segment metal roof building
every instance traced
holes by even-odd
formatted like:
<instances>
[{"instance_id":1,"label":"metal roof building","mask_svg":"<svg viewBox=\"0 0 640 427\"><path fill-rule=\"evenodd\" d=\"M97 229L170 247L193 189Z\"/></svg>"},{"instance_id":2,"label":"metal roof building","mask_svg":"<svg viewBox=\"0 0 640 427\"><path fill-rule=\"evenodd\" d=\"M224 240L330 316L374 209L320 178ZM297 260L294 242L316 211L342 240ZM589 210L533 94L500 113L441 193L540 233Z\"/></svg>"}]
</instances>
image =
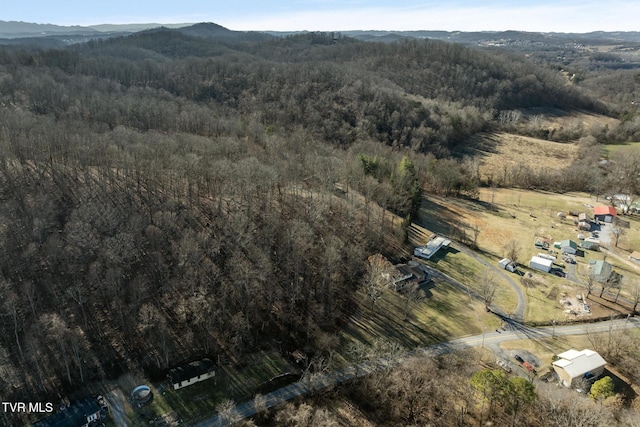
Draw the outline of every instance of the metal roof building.
<instances>
[{"instance_id":1,"label":"metal roof building","mask_svg":"<svg viewBox=\"0 0 640 427\"><path fill-rule=\"evenodd\" d=\"M572 349L558 355L558 359L552 363L554 370L558 375L562 384L567 387L574 387L576 379L581 379L590 380L596 378L602 374L605 366L606 362L597 352L586 349L579 351Z\"/></svg>"}]
</instances>

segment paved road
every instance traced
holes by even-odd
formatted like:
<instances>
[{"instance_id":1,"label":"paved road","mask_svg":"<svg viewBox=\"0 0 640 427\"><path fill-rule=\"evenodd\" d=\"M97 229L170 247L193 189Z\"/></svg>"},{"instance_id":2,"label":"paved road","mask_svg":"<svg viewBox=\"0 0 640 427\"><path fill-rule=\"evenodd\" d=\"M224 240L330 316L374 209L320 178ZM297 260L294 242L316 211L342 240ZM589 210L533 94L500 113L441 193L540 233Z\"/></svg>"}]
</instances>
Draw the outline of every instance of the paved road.
<instances>
[{"instance_id":1,"label":"paved road","mask_svg":"<svg viewBox=\"0 0 640 427\"><path fill-rule=\"evenodd\" d=\"M456 350L484 345L495 345L512 340L549 338L555 336L579 335L591 333L640 327L640 318L627 318L596 323L537 328L527 327L518 322L513 321L514 328L503 332L493 332L461 338L411 351L391 359L381 359L374 362L362 363L337 372L322 374L308 381L304 379L298 382L282 388L266 395L266 407L273 407L287 400L335 385L350 379L367 375L377 369L397 366L412 357L430 357ZM250 417L256 414L254 402L250 401L236 406L233 416L236 420ZM222 427L228 425L230 417L216 416L197 424L193 427Z\"/></svg>"}]
</instances>

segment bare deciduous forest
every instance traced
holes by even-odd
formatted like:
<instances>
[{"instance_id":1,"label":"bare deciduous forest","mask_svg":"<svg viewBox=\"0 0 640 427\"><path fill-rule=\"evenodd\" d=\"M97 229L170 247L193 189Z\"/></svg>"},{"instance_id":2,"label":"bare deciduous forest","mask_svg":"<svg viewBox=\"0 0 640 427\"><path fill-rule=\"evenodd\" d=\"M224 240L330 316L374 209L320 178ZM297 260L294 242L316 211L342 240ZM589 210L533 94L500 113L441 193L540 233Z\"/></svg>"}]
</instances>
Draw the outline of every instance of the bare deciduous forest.
<instances>
[{"instance_id":1,"label":"bare deciduous forest","mask_svg":"<svg viewBox=\"0 0 640 427\"><path fill-rule=\"evenodd\" d=\"M115 377L127 371L142 370L151 378L163 377L169 367L201 357L223 357L232 362L257 348L314 348L322 332L334 333L349 315L369 256L380 251L392 258L406 236L393 230L390 211L410 221L425 192L472 196L482 183L472 160L460 155L479 132L507 130L529 134L544 130L518 126L510 112L539 108L586 111L623 118L620 128L547 133L548 139L589 144L639 139L638 118L616 104L613 94L605 100L587 79L584 88L568 84L557 72L511 54L483 51L433 40L409 40L388 44L365 42L334 34L311 33L282 38L222 32L210 23L181 31L162 29L57 49L7 45L0 48L0 394L1 400L52 399L92 382ZM358 393L373 393L382 403L401 397L408 405L389 412L387 422L425 423L442 404L418 411L417 391L434 385L423 367L409 391L395 376L370 378ZM594 156L584 155L559 181L525 174L508 184L527 188L532 183L555 191L592 190ZM459 424L465 426L465 391L443 387L437 393L444 402L457 392ZM598 85L620 80L614 75ZM631 74L624 79L637 88Z\"/></svg>"}]
</instances>

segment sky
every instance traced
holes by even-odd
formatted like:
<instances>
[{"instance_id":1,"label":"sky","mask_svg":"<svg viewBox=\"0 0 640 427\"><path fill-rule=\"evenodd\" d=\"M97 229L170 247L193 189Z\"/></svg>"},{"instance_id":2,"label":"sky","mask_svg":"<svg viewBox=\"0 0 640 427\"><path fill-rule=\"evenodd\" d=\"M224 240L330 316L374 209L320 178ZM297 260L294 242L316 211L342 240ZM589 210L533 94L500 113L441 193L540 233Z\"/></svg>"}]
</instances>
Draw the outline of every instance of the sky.
<instances>
[{"instance_id":1,"label":"sky","mask_svg":"<svg viewBox=\"0 0 640 427\"><path fill-rule=\"evenodd\" d=\"M418 0L288 0L277 1L262 0L108 0L0 0L0 20L71 25L142 23L184 23L213 22L232 30L281 31L412 30L483 31L513 30L543 32L636 31L640 31L640 0L483 0L422 1Z\"/></svg>"}]
</instances>

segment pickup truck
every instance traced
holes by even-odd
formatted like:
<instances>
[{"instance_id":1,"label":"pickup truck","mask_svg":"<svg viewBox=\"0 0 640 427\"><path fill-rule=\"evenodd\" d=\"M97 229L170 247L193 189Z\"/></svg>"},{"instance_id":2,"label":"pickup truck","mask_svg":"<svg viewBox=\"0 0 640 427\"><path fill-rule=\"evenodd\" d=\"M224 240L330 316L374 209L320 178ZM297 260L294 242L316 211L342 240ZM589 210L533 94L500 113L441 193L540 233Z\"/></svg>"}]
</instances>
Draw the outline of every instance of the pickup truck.
<instances>
[{"instance_id":1,"label":"pickup truck","mask_svg":"<svg viewBox=\"0 0 640 427\"><path fill-rule=\"evenodd\" d=\"M502 368L502 369L508 373L509 373L512 371L510 365L509 367L508 363L503 360L499 359L497 359L496 362L496 364Z\"/></svg>"}]
</instances>

